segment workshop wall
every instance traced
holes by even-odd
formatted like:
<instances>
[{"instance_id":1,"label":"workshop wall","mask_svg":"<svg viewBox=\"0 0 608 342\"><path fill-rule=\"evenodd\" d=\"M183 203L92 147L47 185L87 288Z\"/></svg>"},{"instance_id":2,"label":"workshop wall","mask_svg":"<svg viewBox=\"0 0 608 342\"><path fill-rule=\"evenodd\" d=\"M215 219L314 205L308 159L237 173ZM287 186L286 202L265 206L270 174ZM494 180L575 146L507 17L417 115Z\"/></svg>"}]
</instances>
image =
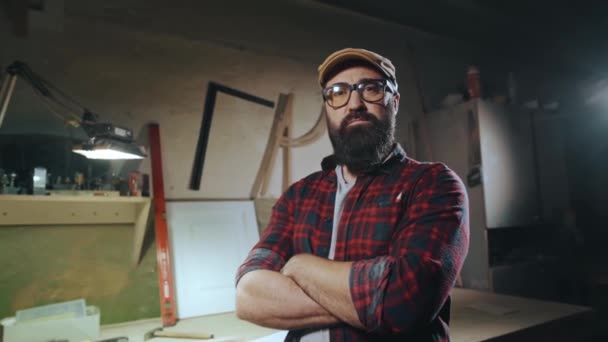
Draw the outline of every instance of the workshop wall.
<instances>
[{"instance_id":1,"label":"workshop wall","mask_svg":"<svg viewBox=\"0 0 608 342\"><path fill-rule=\"evenodd\" d=\"M275 1L262 4L240 1L228 1L233 4L188 1L188 6L167 8L130 2L128 11L121 2L66 1L63 32L32 29L26 39L17 39L8 34L3 37L11 48L0 51L0 65L6 65L15 59L25 60L37 72L101 115L101 119L132 127L139 135L141 144L145 144L144 124L153 120L160 123L165 164L165 184L168 198L247 198L264 149L274 110L220 94L215 108L201 190L189 191L188 186L201 121L207 83L213 81L274 101L280 92L293 92L295 96L294 130L296 137L311 128L319 113L321 102L316 76L316 67L329 52L345 46L360 46L380 51L396 63L402 97L398 128L398 140L408 147L408 121L421 113L421 101L411 66L418 68L416 73L429 109L435 108L443 96L457 91L462 84L467 65L483 58L480 49L314 3ZM66 135L68 131L33 95L26 85L19 83L0 134L38 132ZM294 150L293 180L298 179L319 168L319 158L332 152L326 137L312 145ZM280 155L277 160L269 195L275 197L280 194ZM115 166L129 172L135 166L148 173L148 164L146 160L140 165ZM488 70L487 79L495 72ZM73 128L69 134L79 134Z\"/></svg>"},{"instance_id":2,"label":"workshop wall","mask_svg":"<svg viewBox=\"0 0 608 342\"><path fill-rule=\"evenodd\" d=\"M102 120L131 127L143 146L147 143L146 122L160 123L166 196L170 199L231 199L247 197L263 154L274 114L273 110L225 95L219 95L216 104L200 191L190 191L188 187L208 82L212 81L274 101L280 93L294 92L294 135L298 136L310 129L319 115L321 101L315 69L327 54L339 48L351 46L373 49L392 59L396 66L402 98L397 130L398 141L408 147L408 120L421 114L421 100L412 70L415 64L423 95L432 108L447 92L455 92L462 84L468 64L482 60L481 49L311 2L274 0L262 2L240 1L185 1L183 5L166 8L157 1L111 1L65 0L65 15L55 29L32 29L26 38L16 38L10 31L4 17L0 16L0 41L4 42L0 54L0 66L4 67L16 59L25 61L36 72L100 115ZM66 300L83 296L102 308L102 324L158 316L158 299L153 248L148 250L140 267L134 273L127 269L132 231L113 227L49 227L26 230L15 227L0 230L1 251L0 265L4 270L0 291L0 317L14 314L14 310L45 302ZM0 135L44 134L74 137L83 134L74 129L69 130L53 117L24 83L19 81ZM319 169L320 158L332 152L329 140L325 137L313 144L293 150L293 180ZM113 169L124 174L136 169L149 173L149 159L141 162L112 163ZM280 196L280 171L281 159L279 154L274 168L269 197ZM484 69L485 75L501 75L501 65L493 64L494 70ZM88 276L86 285L78 281Z\"/></svg>"},{"instance_id":3,"label":"workshop wall","mask_svg":"<svg viewBox=\"0 0 608 342\"><path fill-rule=\"evenodd\" d=\"M307 67L283 58L270 58L258 54L186 40L180 37L142 33L112 27L88 31L82 22L75 22L60 36L44 32L21 43L23 49L9 58L27 60L32 69L98 113L102 119L133 128L141 143L146 145L145 123L156 121L160 124L163 153L165 184L168 198L244 198L248 195L264 150L275 110L221 94L217 98L200 192L187 190L201 123L207 84L213 81L274 101L282 91L296 93L294 131L297 136L311 128L319 113L321 104L315 79L314 66ZM66 129L59 123L52 127L48 122L54 119L22 81L17 88L2 131L23 133L45 129L48 133L66 134ZM318 168L320 157L330 153L328 139L323 139L314 145L294 151L294 177L300 178ZM148 160L139 165L116 165L128 171L138 167L144 172L149 172ZM279 178L275 177L272 192L277 195ZM37 119L46 116L50 118L37 125ZM41 53L26 51L32 46Z\"/></svg>"}]
</instances>

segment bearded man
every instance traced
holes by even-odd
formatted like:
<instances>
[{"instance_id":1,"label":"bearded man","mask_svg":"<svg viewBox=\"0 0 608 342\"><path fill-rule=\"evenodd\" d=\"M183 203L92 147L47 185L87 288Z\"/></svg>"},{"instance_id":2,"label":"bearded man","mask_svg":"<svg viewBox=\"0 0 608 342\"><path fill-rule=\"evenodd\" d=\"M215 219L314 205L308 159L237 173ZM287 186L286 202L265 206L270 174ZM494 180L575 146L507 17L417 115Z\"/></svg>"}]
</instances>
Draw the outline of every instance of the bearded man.
<instances>
[{"instance_id":1,"label":"bearded man","mask_svg":"<svg viewBox=\"0 0 608 342\"><path fill-rule=\"evenodd\" d=\"M407 157L394 135L400 96L394 67L390 60L372 51L348 48L334 52L318 68L329 136L335 153L322 161L322 171L316 172L295 183L285 192L274 206L270 223L237 272L236 311L239 318L267 327L289 330L286 341L324 342L335 341L405 341L412 342L449 341L450 293L467 254L469 238L468 217L468 201L464 185L456 174L441 163L422 163Z\"/></svg>"}]
</instances>

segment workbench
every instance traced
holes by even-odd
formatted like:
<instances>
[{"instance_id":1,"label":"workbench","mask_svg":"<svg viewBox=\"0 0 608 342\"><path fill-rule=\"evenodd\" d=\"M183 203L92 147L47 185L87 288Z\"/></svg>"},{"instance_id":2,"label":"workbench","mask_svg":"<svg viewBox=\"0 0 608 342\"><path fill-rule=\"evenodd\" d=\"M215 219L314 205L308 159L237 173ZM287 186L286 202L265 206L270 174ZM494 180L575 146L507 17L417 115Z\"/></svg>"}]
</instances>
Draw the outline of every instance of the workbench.
<instances>
[{"instance_id":1,"label":"workbench","mask_svg":"<svg viewBox=\"0 0 608 342\"><path fill-rule=\"evenodd\" d=\"M590 308L560 303L536 300L465 289L455 288L452 294L452 304L450 334L452 342L472 342L483 341L506 342L546 341L585 341L591 332L591 318L592 312ZM209 342L247 341L274 333L275 330L260 327L238 319L233 312L205 316L179 321L177 326L165 330L212 333L216 337ZM101 329L101 339L127 335L130 342L141 342L145 333L161 326L161 318L106 326ZM152 338L152 342L163 342L194 341L185 339L167 338Z\"/></svg>"}]
</instances>

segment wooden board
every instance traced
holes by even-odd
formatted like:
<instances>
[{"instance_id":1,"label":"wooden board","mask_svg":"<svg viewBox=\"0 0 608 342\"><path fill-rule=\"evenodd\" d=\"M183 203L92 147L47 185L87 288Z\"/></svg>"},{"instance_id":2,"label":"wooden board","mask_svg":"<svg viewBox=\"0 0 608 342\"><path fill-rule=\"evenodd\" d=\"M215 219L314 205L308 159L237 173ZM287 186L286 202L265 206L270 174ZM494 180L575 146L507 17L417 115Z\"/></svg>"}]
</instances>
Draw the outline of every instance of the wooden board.
<instances>
[{"instance_id":1,"label":"wooden board","mask_svg":"<svg viewBox=\"0 0 608 342\"><path fill-rule=\"evenodd\" d=\"M504 341L520 342L544 340L539 338L527 339L524 334L535 329L539 333L551 337L546 341L585 341L584 329L590 330L583 324L589 320L590 308L558 303L534 300L518 297L504 296L475 290L453 289L452 321L450 327L451 342ZM238 320L232 312L223 314L204 316L180 321L174 329L179 330L211 332L216 336L215 341L248 341L264 335L269 335L276 331L259 327L244 321ZM102 327L102 339L117 336L128 336L135 341L148 328L154 328L152 320L116 326ZM552 333L556 324L562 325L561 339L555 339ZM151 341L159 342L182 341L187 340L158 338Z\"/></svg>"},{"instance_id":2,"label":"wooden board","mask_svg":"<svg viewBox=\"0 0 608 342\"><path fill-rule=\"evenodd\" d=\"M591 312L590 308L554 302L535 300L526 298L502 295L479 291L463 289L454 289L453 296L450 330L454 341L463 342L471 342L491 340L501 337L501 341L527 341L519 338L505 339L508 335L523 331L534 327L549 337L551 328L546 328L549 323L576 317L585 318ZM563 337L568 341L578 341L580 334L577 324L565 324L572 335ZM548 338L551 342L556 340Z\"/></svg>"}]
</instances>

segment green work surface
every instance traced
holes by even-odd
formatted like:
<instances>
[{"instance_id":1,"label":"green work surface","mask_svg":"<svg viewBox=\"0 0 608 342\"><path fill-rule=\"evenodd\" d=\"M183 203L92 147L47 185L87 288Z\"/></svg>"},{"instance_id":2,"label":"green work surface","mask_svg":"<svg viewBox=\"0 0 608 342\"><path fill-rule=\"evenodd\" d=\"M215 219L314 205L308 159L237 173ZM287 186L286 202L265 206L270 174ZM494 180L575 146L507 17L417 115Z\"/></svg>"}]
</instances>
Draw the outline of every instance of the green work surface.
<instances>
[{"instance_id":1,"label":"green work surface","mask_svg":"<svg viewBox=\"0 0 608 342\"><path fill-rule=\"evenodd\" d=\"M81 298L85 299L88 305L99 306L101 314L101 324L106 324L160 316L158 285L155 248L149 237L144 244L143 257L138 267L133 269L131 262L134 232L132 226L112 225L99 226L88 225L84 226L40 226L0 227L0 314L0 318L15 315L16 310Z\"/></svg>"}]
</instances>

